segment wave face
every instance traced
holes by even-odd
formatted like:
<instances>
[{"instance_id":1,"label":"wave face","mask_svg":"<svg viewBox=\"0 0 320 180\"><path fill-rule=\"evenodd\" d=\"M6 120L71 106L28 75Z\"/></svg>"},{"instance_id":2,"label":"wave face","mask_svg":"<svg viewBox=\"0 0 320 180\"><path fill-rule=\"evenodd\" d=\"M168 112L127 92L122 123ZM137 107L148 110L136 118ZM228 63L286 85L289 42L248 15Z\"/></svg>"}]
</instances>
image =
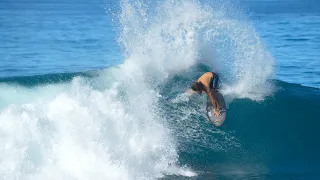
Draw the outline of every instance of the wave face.
<instances>
[{"instance_id":1,"label":"wave face","mask_svg":"<svg viewBox=\"0 0 320 180\"><path fill-rule=\"evenodd\" d=\"M294 178L309 179L319 179L318 169L320 168L319 141L316 137L320 136L318 129L320 123L318 113L320 106L320 93L319 89L306 87L300 85L287 83L280 81L273 81L275 91L272 96L267 97L262 101L256 101L246 98L242 99L238 98L228 103L228 112L225 124L221 128L216 128L206 120L205 113L205 107L206 97L192 97L179 93L182 88L171 84L183 84L190 81L183 76L178 75L173 78L164 86L163 91L168 93L161 101L165 116L170 123L179 145L178 149L180 161L184 163L189 164L192 169L198 173L197 179L290 179Z\"/></svg>"},{"instance_id":2,"label":"wave face","mask_svg":"<svg viewBox=\"0 0 320 180\"><path fill-rule=\"evenodd\" d=\"M54 75L55 80L50 80L51 76L43 76L3 80L0 85L2 92L0 96L2 101L0 119L0 176L4 179L158 179L164 176L195 176L199 173L192 170L192 161L184 160L185 153L199 152L196 143L206 149L223 153L229 149L242 148L233 132L216 129L200 123L203 118L197 111L202 108L202 100L197 98L192 101L183 93L202 72L211 70L212 65L221 75L222 84L220 88L232 106L233 99L247 98L251 101L262 100L273 92L273 85L268 80L273 74L273 58L264 47L253 27L245 19L235 18L242 13L230 14L232 7L227 9L225 4L202 4L197 1L168 1L157 2L155 8L148 3L123 0L120 5L121 9L119 20L121 32L118 40L125 58L123 64L97 72L93 75L73 74L64 76ZM172 80L180 75L183 80L180 84ZM236 113L230 110L230 119ZM170 101L167 97L175 97ZM211 138L213 134L218 138ZM189 123L185 121L199 122ZM188 146L192 149L183 148Z\"/></svg>"}]
</instances>

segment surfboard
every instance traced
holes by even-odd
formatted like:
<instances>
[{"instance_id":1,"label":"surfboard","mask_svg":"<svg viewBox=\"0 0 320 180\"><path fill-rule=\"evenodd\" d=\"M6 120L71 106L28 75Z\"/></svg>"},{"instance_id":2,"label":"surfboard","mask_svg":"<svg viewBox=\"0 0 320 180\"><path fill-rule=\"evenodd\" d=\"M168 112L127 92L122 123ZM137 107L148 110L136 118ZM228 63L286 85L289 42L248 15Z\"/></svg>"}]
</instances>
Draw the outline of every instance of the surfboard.
<instances>
[{"instance_id":1,"label":"surfboard","mask_svg":"<svg viewBox=\"0 0 320 180\"><path fill-rule=\"evenodd\" d=\"M215 116L213 111L214 109L214 107L210 100L208 99L206 107L206 114L208 119L213 125L218 127L223 125L225 121L226 117L226 106L225 101L221 93L219 92L217 92L217 100L221 107L220 110L220 114L219 116Z\"/></svg>"}]
</instances>

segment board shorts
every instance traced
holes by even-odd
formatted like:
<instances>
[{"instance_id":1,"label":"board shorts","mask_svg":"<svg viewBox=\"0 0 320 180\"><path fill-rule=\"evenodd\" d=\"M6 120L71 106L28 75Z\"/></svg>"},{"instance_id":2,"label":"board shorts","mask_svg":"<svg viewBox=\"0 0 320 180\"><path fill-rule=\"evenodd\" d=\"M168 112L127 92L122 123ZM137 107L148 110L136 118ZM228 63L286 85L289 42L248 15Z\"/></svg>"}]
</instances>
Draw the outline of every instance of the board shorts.
<instances>
[{"instance_id":1,"label":"board shorts","mask_svg":"<svg viewBox=\"0 0 320 180\"><path fill-rule=\"evenodd\" d=\"M211 72L213 75L214 77L214 74L216 74L216 77L212 79L212 80L209 85L209 86L212 90L214 87L218 88L218 81L219 79L217 74L216 73L212 72Z\"/></svg>"}]
</instances>

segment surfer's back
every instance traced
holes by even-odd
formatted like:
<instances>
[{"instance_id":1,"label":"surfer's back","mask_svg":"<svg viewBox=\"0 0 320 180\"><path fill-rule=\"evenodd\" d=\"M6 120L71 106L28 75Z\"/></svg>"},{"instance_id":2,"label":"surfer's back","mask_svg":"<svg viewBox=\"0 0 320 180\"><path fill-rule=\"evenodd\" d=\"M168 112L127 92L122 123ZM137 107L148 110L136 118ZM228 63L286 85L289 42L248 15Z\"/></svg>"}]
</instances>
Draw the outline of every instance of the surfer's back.
<instances>
[{"instance_id":1,"label":"surfer's back","mask_svg":"<svg viewBox=\"0 0 320 180\"><path fill-rule=\"evenodd\" d=\"M207 72L205 73L200 77L198 78L197 82L201 82L202 83L204 87L206 92L208 93L212 87L212 81L214 78L215 74L211 72Z\"/></svg>"}]
</instances>

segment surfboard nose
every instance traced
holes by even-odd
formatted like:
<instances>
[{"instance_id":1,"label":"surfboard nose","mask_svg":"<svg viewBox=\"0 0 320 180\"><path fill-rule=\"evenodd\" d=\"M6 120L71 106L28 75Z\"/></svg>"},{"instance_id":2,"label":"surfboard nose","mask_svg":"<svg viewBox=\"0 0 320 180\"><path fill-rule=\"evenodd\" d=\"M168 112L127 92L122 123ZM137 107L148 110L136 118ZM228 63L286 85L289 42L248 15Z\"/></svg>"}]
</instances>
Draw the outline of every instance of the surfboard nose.
<instances>
[{"instance_id":1,"label":"surfboard nose","mask_svg":"<svg viewBox=\"0 0 320 180\"><path fill-rule=\"evenodd\" d=\"M226 117L226 108L224 99L222 95L218 91L217 96L218 94L218 99L219 103L221 106L220 111L219 109L220 114L219 116L215 116L214 112L213 114L214 107L210 101L210 100L207 101L207 105L206 109L207 113L206 112L209 121L215 126L218 127L223 125L225 121Z\"/></svg>"},{"instance_id":2,"label":"surfboard nose","mask_svg":"<svg viewBox=\"0 0 320 180\"><path fill-rule=\"evenodd\" d=\"M207 110L207 116L209 120L214 126L219 127L223 125L225 121L226 117L226 110L222 109L221 111L220 109L220 114L219 116L215 116L213 113L213 108L211 105L211 108L207 108L208 112Z\"/></svg>"}]
</instances>

